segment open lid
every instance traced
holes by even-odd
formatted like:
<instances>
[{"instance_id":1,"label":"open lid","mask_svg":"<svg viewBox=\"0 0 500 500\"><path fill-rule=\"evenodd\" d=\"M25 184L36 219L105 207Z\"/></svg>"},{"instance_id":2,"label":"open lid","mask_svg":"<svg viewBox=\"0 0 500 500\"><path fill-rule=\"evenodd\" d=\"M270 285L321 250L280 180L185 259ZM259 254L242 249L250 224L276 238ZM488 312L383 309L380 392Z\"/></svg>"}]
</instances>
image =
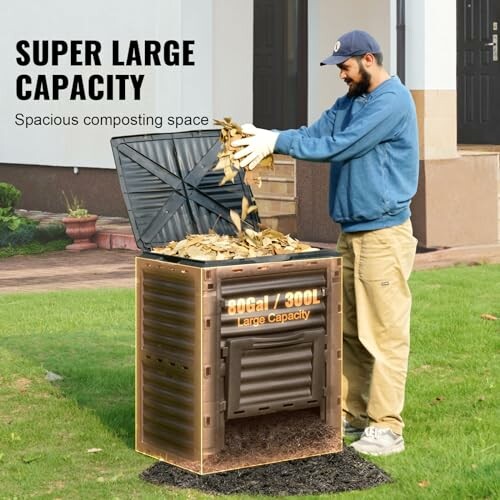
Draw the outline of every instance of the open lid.
<instances>
[{"instance_id":1,"label":"open lid","mask_svg":"<svg viewBox=\"0 0 500 500\"><path fill-rule=\"evenodd\" d=\"M236 235L237 231L230 218L230 209L240 213L243 195L253 204L253 197L250 187L243 182L243 170L231 182L218 186L224 175L223 170L213 171L218 160L217 155L221 148L220 130L201 130L197 131L141 135L112 138L111 144L121 187L135 239L139 248L146 251L174 240L182 240L189 234L203 234L213 230L219 234ZM259 221L258 215L254 212L243 222L243 226L257 230Z\"/></svg>"}]
</instances>

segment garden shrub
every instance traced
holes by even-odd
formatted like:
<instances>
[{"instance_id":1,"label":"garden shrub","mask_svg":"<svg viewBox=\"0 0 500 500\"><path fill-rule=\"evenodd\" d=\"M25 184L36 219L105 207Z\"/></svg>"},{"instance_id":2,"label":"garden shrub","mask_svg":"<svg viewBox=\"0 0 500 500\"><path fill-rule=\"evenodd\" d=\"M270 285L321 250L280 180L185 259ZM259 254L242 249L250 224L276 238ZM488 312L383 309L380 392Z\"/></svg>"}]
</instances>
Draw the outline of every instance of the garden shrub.
<instances>
[{"instance_id":1,"label":"garden shrub","mask_svg":"<svg viewBox=\"0 0 500 500\"><path fill-rule=\"evenodd\" d=\"M0 183L0 247L11 246L17 246L29 243L34 239L38 223L29 219L16 215L14 211L15 206L22 193L13 185L6 183Z\"/></svg>"},{"instance_id":2,"label":"garden shrub","mask_svg":"<svg viewBox=\"0 0 500 500\"><path fill-rule=\"evenodd\" d=\"M37 229L37 222L25 218L12 215L10 216L0 216L0 247L9 246L13 246L24 245L34 240Z\"/></svg>"},{"instance_id":3,"label":"garden shrub","mask_svg":"<svg viewBox=\"0 0 500 500\"><path fill-rule=\"evenodd\" d=\"M51 241L67 239L64 225L60 223L56 223L40 226L38 222L25 217L17 216L14 211L15 206L21 195L20 191L12 185L7 183L0 183L0 247L15 247L28 244L36 240L40 243L47 243Z\"/></svg>"},{"instance_id":4,"label":"garden shrub","mask_svg":"<svg viewBox=\"0 0 500 500\"><path fill-rule=\"evenodd\" d=\"M62 223L52 223L47 225L41 225L37 226L36 230L35 239L41 243L45 243L50 241L66 239L68 238L66 234L65 227Z\"/></svg>"},{"instance_id":5,"label":"garden shrub","mask_svg":"<svg viewBox=\"0 0 500 500\"><path fill-rule=\"evenodd\" d=\"M14 213L14 208L22 193L14 186L10 184L1 182L0 185L0 215L8 215Z\"/></svg>"}]
</instances>

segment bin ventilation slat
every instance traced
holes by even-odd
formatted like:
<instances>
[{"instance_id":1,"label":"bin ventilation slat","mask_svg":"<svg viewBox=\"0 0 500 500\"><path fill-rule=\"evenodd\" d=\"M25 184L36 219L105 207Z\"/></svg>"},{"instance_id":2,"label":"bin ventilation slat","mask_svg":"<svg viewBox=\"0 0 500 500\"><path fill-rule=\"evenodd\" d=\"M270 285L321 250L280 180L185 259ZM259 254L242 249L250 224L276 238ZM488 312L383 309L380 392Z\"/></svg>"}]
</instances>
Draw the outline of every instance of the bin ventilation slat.
<instances>
[{"instance_id":1,"label":"bin ventilation slat","mask_svg":"<svg viewBox=\"0 0 500 500\"><path fill-rule=\"evenodd\" d=\"M196 423L194 418L196 402L195 389L194 351L196 330L192 313L194 290L194 286L190 279L182 275L172 277L167 281L151 272L143 272L142 317L141 364L142 406L142 441L148 446L159 449L167 449L185 457L189 449L192 456Z\"/></svg>"},{"instance_id":2,"label":"bin ventilation slat","mask_svg":"<svg viewBox=\"0 0 500 500\"><path fill-rule=\"evenodd\" d=\"M240 337L227 340L228 352L226 375L226 382L228 405L227 418L239 418L272 412L302 408L320 405L324 384L324 356L325 338L323 329L315 329L276 335Z\"/></svg>"},{"instance_id":3,"label":"bin ventilation slat","mask_svg":"<svg viewBox=\"0 0 500 500\"><path fill-rule=\"evenodd\" d=\"M326 287L326 279L324 273L313 271L313 272L286 274L281 274L278 276L265 276L252 279L245 278L226 280L223 284L223 293L224 297L236 296L251 292L259 291L261 293L273 292L294 289L317 287Z\"/></svg>"}]
</instances>

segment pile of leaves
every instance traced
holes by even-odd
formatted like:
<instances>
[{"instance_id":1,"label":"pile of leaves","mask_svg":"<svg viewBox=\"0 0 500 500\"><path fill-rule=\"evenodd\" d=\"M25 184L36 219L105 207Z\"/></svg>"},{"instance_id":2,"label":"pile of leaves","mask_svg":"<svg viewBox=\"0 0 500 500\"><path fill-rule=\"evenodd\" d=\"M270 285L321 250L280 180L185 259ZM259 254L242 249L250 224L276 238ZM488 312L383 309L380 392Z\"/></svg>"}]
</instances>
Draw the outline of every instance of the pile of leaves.
<instances>
[{"instance_id":1,"label":"pile of leaves","mask_svg":"<svg viewBox=\"0 0 500 500\"><path fill-rule=\"evenodd\" d=\"M184 240L171 242L164 247L153 247L152 252L160 254L204 261L241 259L284 254L308 252L318 250L289 236L272 229L266 229L260 232L249 229L242 230L242 224L249 214L257 210L257 206L252 204L244 195L241 206L241 215L231 209L229 215L238 232L238 236L220 235L215 233L188 235ZM260 188L261 178L254 172L264 168L274 168L273 156L269 155L263 160L254 171L240 166L240 161L234 158L234 154L243 147L233 147L232 142L247 136L242 130L240 126L227 116L222 120L214 120L215 124L221 127L220 140L222 144L221 150L218 154L218 161L213 170L224 170L224 176L220 182L221 186L230 181L234 183L234 179L242 168L244 168L244 182L251 185L256 184Z\"/></svg>"},{"instance_id":2,"label":"pile of leaves","mask_svg":"<svg viewBox=\"0 0 500 500\"><path fill-rule=\"evenodd\" d=\"M170 242L167 246L152 248L153 252L165 255L182 257L201 261L243 259L256 257L315 251L319 249L310 246L278 231L271 229L265 229L259 233L249 228L237 234L239 236L219 235L214 232L207 234L188 235L184 240Z\"/></svg>"}]
</instances>

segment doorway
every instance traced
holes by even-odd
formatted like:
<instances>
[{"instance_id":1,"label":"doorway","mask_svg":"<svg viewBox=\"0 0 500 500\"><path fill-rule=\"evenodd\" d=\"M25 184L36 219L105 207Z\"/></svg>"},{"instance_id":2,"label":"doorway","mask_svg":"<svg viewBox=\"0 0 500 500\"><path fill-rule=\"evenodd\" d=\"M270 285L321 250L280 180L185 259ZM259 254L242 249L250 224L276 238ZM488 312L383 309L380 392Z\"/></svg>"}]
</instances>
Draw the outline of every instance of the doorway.
<instances>
[{"instance_id":1,"label":"doorway","mask_svg":"<svg viewBox=\"0 0 500 500\"><path fill-rule=\"evenodd\" d=\"M253 91L253 122L258 127L279 129L296 128L307 123L307 0L254 0L254 68Z\"/></svg>"},{"instance_id":2,"label":"doorway","mask_svg":"<svg viewBox=\"0 0 500 500\"><path fill-rule=\"evenodd\" d=\"M457 0L457 107L458 143L463 144L500 144L500 65L498 51L498 44L500 20L500 0Z\"/></svg>"}]
</instances>

